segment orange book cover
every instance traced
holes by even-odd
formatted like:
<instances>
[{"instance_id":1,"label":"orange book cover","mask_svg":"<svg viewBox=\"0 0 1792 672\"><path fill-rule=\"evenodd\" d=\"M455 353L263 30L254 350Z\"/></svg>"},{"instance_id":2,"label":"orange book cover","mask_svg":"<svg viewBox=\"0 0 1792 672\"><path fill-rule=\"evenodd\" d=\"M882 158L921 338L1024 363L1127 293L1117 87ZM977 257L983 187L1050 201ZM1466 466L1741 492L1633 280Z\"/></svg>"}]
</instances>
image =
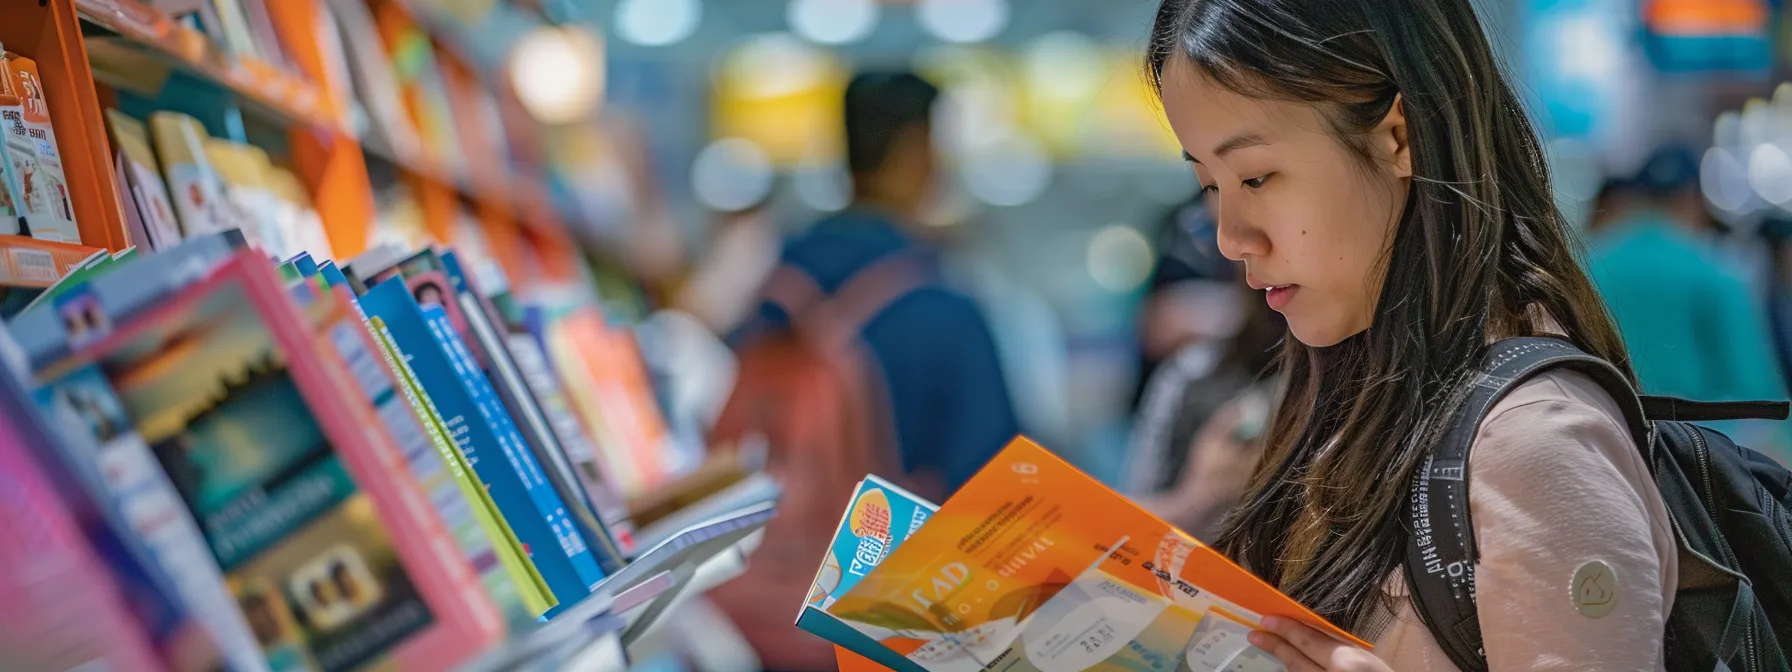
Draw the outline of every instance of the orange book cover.
<instances>
[{"instance_id":1,"label":"orange book cover","mask_svg":"<svg viewBox=\"0 0 1792 672\"><path fill-rule=\"evenodd\" d=\"M1155 517L1031 441L1017 438L934 515L920 530L827 611L929 671L974 671L1188 669L1281 670L1279 663L1244 640L1264 615L1280 615L1300 620L1357 646L1370 646L1329 623L1199 541Z\"/></svg>"},{"instance_id":2,"label":"orange book cover","mask_svg":"<svg viewBox=\"0 0 1792 672\"><path fill-rule=\"evenodd\" d=\"M655 400L643 364L629 334L609 328L597 311L579 311L562 318L548 332L548 343L555 359L569 362L573 370L563 377L570 398L593 434L605 463L627 496L636 496L667 480L665 460L668 432Z\"/></svg>"},{"instance_id":3,"label":"orange book cover","mask_svg":"<svg viewBox=\"0 0 1792 672\"><path fill-rule=\"evenodd\" d=\"M11 93L16 97L22 112L22 120L30 150L30 157L11 155L21 190L22 208L34 238L78 245L81 241L73 212L72 201L41 80L35 61L15 54L6 54L6 72Z\"/></svg>"}]
</instances>

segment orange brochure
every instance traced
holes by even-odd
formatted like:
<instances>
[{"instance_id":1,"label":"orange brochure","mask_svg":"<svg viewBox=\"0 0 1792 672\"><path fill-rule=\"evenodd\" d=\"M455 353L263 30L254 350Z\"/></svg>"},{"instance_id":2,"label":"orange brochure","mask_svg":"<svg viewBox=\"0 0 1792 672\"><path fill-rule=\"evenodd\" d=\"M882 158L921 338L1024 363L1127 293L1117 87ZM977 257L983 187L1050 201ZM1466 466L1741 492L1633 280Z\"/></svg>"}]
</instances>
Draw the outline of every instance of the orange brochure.
<instances>
[{"instance_id":1,"label":"orange brochure","mask_svg":"<svg viewBox=\"0 0 1792 672\"><path fill-rule=\"evenodd\" d=\"M1017 438L909 539L826 611L926 670L945 672L1174 669L1207 670L1281 670L1279 663L1244 640L1266 614L1292 617L1365 649L1370 646L1329 623L1212 549L1150 514L1026 438Z\"/></svg>"}]
</instances>

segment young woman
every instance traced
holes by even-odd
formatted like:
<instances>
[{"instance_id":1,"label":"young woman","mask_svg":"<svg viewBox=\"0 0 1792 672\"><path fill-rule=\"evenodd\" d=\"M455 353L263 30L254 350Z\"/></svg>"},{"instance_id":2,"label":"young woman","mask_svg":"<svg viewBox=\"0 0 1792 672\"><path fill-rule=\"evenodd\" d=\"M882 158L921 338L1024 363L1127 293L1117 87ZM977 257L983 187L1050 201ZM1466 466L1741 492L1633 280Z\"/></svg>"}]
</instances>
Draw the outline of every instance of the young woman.
<instances>
[{"instance_id":1,"label":"young woman","mask_svg":"<svg viewBox=\"0 0 1792 672\"><path fill-rule=\"evenodd\" d=\"M1570 235L1553 202L1539 140L1492 55L1469 0L1165 0L1157 15L1148 61L1168 118L1208 196L1217 200L1220 250L1246 265L1249 281L1287 320L1292 334L1280 364L1289 386L1271 420L1264 459L1214 545L1323 616L1376 644L1373 654L1340 644L1306 627L1273 617L1252 640L1294 670L1441 670L1454 668L1415 614L1401 568L1407 537L1403 514L1414 470L1451 416L1483 347L1508 336L1555 335L1629 370L1622 342L1573 252ZM1498 404L1481 426L1469 459L1471 504L1480 559L1475 580L1486 658L1492 670L1654 670L1662 667L1663 631L1676 583L1676 551L1660 496L1612 398L1580 375L1561 372L1536 377ZM1578 571L1609 567L1613 602L1594 609L1571 586Z\"/></svg>"}]
</instances>

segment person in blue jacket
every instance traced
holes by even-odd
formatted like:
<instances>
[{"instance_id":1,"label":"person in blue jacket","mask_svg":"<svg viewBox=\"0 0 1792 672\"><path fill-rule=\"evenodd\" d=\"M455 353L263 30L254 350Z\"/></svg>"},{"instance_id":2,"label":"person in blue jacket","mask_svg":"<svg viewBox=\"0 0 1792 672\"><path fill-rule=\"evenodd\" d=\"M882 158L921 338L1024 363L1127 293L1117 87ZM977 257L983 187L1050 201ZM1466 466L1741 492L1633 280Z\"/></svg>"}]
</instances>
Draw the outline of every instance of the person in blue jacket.
<instances>
[{"instance_id":1,"label":"person in blue jacket","mask_svg":"<svg viewBox=\"0 0 1792 672\"><path fill-rule=\"evenodd\" d=\"M1698 160L1685 149L1669 148L1656 152L1633 179L1608 185L1603 191L1592 228L1589 271L1618 324L1644 392L1708 401L1785 399L1786 393L1761 292L1747 282L1735 265L1718 256L1717 231L1705 211L1699 187ZM1783 422L1767 431L1752 431L1760 424L1723 427L1744 443L1785 460L1790 456Z\"/></svg>"},{"instance_id":2,"label":"person in blue jacket","mask_svg":"<svg viewBox=\"0 0 1792 672\"><path fill-rule=\"evenodd\" d=\"M907 473L930 476L945 488L946 495L960 487L1020 431L989 326L972 299L938 281L939 250L914 234L931 198L939 162L931 140L933 107L939 96L938 89L915 74L898 72L859 74L849 84L843 97L847 160L854 196L848 209L822 219L784 246L782 262L802 270L829 294L866 267L892 254L905 253L922 260L930 280L892 303L867 323L860 335L881 368L888 390L902 466ZM788 321L782 310L768 303L760 307L761 324L780 325Z\"/></svg>"}]
</instances>

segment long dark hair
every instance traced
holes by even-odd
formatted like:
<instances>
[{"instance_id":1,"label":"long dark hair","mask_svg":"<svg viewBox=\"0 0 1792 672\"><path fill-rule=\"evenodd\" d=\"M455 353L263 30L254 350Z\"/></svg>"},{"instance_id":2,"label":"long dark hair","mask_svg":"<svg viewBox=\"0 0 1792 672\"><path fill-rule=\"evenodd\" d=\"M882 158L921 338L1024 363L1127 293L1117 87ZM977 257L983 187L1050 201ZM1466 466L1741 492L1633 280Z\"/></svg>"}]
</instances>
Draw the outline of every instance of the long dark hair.
<instances>
[{"instance_id":1,"label":"long dark hair","mask_svg":"<svg viewBox=\"0 0 1792 672\"><path fill-rule=\"evenodd\" d=\"M1498 66L1469 0L1164 0L1156 17L1147 60L1148 73L1159 89L1167 62L1180 58L1221 86L1245 96L1318 105L1339 139L1371 167L1366 137L1399 101L1406 115L1414 178L1383 266L1386 273L1372 328L1330 348L1314 349L1287 338L1280 363L1288 389L1274 415L1264 460L1215 545L1246 567L1343 628L1362 631L1385 606L1383 584L1400 564L1408 533L1403 516L1410 479L1459 403L1472 366L1490 338L1556 332L1628 371L1627 355L1605 308L1577 261L1577 246L1554 205L1540 141Z\"/></svg>"}]
</instances>

